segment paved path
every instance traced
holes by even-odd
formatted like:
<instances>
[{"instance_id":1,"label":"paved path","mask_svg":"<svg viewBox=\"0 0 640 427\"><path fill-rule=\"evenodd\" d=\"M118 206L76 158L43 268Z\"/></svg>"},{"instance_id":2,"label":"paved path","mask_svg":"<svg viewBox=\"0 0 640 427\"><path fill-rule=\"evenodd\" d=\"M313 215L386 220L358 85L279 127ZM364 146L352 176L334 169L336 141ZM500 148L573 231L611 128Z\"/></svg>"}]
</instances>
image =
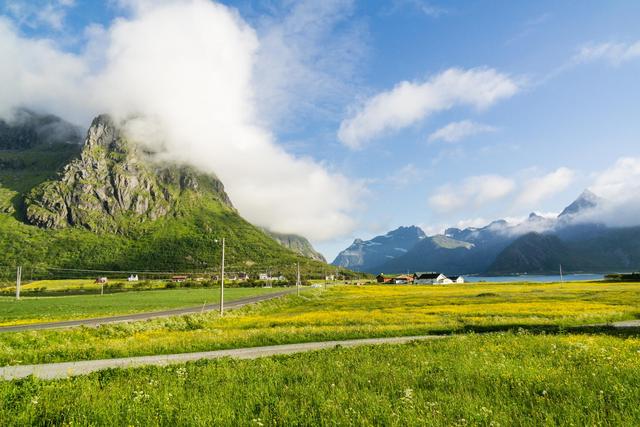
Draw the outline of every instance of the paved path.
<instances>
[{"instance_id":1,"label":"paved path","mask_svg":"<svg viewBox=\"0 0 640 427\"><path fill-rule=\"evenodd\" d=\"M631 328L640 327L640 319L635 319L637 320L632 320L616 322L606 325L608 326L612 326L616 328Z\"/></svg>"},{"instance_id":2,"label":"paved path","mask_svg":"<svg viewBox=\"0 0 640 427\"><path fill-rule=\"evenodd\" d=\"M29 324L21 325L0 327L0 332L15 332L33 330L76 327L79 326L88 326L95 327L104 324L111 323L146 320L148 319L198 313L204 311L219 310L219 303L200 306L152 312L148 312L106 317L53 322ZM246 305L280 297L295 292L295 288L283 291L271 293L225 302L225 310L239 308Z\"/></svg>"},{"instance_id":3,"label":"paved path","mask_svg":"<svg viewBox=\"0 0 640 427\"><path fill-rule=\"evenodd\" d=\"M380 344L402 344L419 340L431 340L444 338L447 336L417 336L365 339L318 342L234 349L193 353L148 356L98 360L44 364L0 367L0 378L7 380L19 379L32 375L42 379L56 379L82 375L110 368L125 368L145 366L164 366L198 360L228 357L240 359L254 359L269 356L299 353L337 347L335 346L351 347Z\"/></svg>"}]
</instances>

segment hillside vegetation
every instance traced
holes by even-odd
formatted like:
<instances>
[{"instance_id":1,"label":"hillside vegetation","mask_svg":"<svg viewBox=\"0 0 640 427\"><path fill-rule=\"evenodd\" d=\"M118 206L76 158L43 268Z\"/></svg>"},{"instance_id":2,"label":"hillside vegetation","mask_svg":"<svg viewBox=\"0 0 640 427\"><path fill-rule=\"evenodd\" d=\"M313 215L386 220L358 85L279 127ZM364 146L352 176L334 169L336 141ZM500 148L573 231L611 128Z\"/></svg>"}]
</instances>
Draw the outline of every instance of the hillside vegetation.
<instances>
[{"instance_id":1,"label":"hillside vegetation","mask_svg":"<svg viewBox=\"0 0 640 427\"><path fill-rule=\"evenodd\" d=\"M242 271L252 266L292 272L296 262L300 262L303 271L320 273L325 270L324 264L296 254L280 245L261 230L241 218L231 204L220 181L187 168L154 163L151 156L123 137L113 122L106 115L95 119L83 146L72 141L13 144L0 147L0 265L10 268L16 265L115 270L160 270L164 271L218 269L221 252L220 238L226 237L228 270Z\"/></svg>"}]
</instances>

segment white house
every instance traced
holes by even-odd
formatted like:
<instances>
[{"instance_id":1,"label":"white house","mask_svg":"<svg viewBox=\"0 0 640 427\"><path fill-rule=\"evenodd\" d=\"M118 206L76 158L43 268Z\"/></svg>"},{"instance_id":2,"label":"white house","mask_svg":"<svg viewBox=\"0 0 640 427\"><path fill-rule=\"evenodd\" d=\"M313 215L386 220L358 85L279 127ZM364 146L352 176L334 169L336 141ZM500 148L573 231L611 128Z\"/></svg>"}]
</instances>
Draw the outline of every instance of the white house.
<instances>
[{"instance_id":1,"label":"white house","mask_svg":"<svg viewBox=\"0 0 640 427\"><path fill-rule=\"evenodd\" d=\"M452 284L453 282L453 280L452 280L443 274L439 274L435 281L435 284Z\"/></svg>"},{"instance_id":2,"label":"white house","mask_svg":"<svg viewBox=\"0 0 640 427\"><path fill-rule=\"evenodd\" d=\"M137 273L136 275L130 275L128 278L128 282L135 282L139 281L139 279Z\"/></svg>"},{"instance_id":3,"label":"white house","mask_svg":"<svg viewBox=\"0 0 640 427\"><path fill-rule=\"evenodd\" d=\"M435 284L438 278L443 275L433 272L418 272L414 274L414 279L413 283L416 284Z\"/></svg>"},{"instance_id":4,"label":"white house","mask_svg":"<svg viewBox=\"0 0 640 427\"><path fill-rule=\"evenodd\" d=\"M464 278L461 276L456 276L448 277L443 274L435 272L418 272L414 274L414 284L445 284L460 283L464 283Z\"/></svg>"}]
</instances>

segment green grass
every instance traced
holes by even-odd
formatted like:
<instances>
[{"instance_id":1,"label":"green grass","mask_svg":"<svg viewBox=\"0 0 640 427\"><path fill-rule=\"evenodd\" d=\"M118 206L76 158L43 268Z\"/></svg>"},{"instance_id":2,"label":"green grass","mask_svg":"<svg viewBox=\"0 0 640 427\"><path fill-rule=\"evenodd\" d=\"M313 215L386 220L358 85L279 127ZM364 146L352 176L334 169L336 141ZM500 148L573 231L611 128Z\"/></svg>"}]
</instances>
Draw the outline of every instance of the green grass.
<instances>
[{"instance_id":1,"label":"green grass","mask_svg":"<svg viewBox=\"0 0 640 427\"><path fill-rule=\"evenodd\" d=\"M296 425L485 426L599 425L640 426L640 340L601 336L538 336L506 333L500 334L459 336L442 340L403 345L328 350L304 354L266 358L253 361L220 360L192 363L170 367L104 371L87 376L55 381L30 379L0 383L0 417L6 426L39 425L124 425L204 426L213 425L258 426Z\"/></svg>"},{"instance_id":2,"label":"green grass","mask_svg":"<svg viewBox=\"0 0 640 427\"><path fill-rule=\"evenodd\" d=\"M209 304L219 302L219 288L154 290L148 291L128 292L100 295L82 295L47 297L26 297L18 301L11 297L0 297L0 326L87 318L152 311L201 305L205 302ZM261 288L230 288L225 290L225 302L262 294L282 291L282 288L265 289Z\"/></svg>"},{"instance_id":3,"label":"green grass","mask_svg":"<svg viewBox=\"0 0 640 427\"><path fill-rule=\"evenodd\" d=\"M325 340L478 331L532 329L556 332L573 326L636 318L640 307L640 284L567 283L561 284L476 284L432 286L343 286L305 291L300 297L288 296L231 312L222 319L215 313L169 318L99 327L0 334L0 364L21 364L187 352Z\"/></svg>"}]
</instances>

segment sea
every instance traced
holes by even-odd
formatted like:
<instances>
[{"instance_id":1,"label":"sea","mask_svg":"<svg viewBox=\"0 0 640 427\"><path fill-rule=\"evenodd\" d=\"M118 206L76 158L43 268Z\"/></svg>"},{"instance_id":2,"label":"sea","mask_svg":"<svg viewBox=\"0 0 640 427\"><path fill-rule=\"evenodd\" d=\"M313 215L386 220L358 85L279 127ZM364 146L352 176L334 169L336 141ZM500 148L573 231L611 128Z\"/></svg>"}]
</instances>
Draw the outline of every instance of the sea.
<instances>
[{"instance_id":1,"label":"sea","mask_svg":"<svg viewBox=\"0 0 640 427\"><path fill-rule=\"evenodd\" d=\"M560 275L528 275L524 274L522 275L498 276L464 276L466 282L470 282L474 283L479 282L535 282L539 283L560 282L561 278ZM604 274L567 274L562 276L562 280L566 282L571 281L589 281L604 280Z\"/></svg>"}]
</instances>

